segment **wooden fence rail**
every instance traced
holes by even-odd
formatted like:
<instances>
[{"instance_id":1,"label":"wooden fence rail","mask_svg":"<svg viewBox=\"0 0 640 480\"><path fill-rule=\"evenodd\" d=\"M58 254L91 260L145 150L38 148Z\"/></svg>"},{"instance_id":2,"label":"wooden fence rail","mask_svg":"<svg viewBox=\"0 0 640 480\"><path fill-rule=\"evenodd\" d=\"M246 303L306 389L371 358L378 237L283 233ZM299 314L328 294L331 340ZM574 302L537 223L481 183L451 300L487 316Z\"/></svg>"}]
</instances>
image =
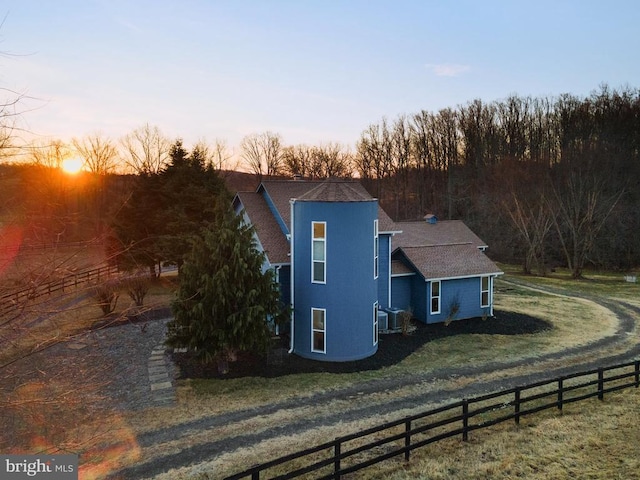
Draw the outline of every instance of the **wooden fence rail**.
<instances>
[{"instance_id":1,"label":"wooden fence rail","mask_svg":"<svg viewBox=\"0 0 640 480\"><path fill-rule=\"evenodd\" d=\"M24 288L0 295L0 316L1 316L18 309L28 301L33 300L46 295L50 295L57 292L74 289L92 282L99 282L105 279L109 278L118 273L118 268L114 265L107 265L102 267L86 270L64 277L61 279Z\"/></svg>"},{"instance_id":2,"label":"wooden fence rail","mask_svg":"<svg viewBox=\"0 0 640 480\"><path fill-rule=\"evenodd\" d=\"M466 442L470 432L512 420L518 425L522 417L553 408L561 410L564 405L596 397L603 401L605 393L640 386L640 359L626 363L587 371L538 382L464 400L373 427L254 466L240 473L227 477L226 480L237 480L249 477L253 480L268 477L260 475L274 469L272 479L292 479L315 472L320 479L339 479L344 475L355 472L394 457L402 456L408 461L412 451L447 438L460 436ZM376 449L387 450L381 453L362 458L367 453Z\"/></svg>"}]
</instances>

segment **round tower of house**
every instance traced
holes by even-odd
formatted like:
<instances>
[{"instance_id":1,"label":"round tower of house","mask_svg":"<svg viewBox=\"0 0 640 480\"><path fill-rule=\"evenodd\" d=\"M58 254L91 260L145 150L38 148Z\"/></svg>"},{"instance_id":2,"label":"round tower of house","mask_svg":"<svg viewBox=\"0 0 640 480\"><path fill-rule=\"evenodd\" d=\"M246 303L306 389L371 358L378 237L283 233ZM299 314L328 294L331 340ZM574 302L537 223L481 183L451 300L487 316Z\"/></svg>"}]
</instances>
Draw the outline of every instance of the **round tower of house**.
<instances>
[{"instance_id":1,"label":"round tower of house","mask_svg":"<svg viewBox=\"0 0 640 480\"><path fill-rule=\"evenodd\" d=\"M368 357L377 351L378 343L377 326L378 232L377 218L378 202L351 181L327 181L299 198L291 200L293 307L294 322L293 341L293 352L303 357L323 361L352 361Z\"/></svg>"}]
</instances>

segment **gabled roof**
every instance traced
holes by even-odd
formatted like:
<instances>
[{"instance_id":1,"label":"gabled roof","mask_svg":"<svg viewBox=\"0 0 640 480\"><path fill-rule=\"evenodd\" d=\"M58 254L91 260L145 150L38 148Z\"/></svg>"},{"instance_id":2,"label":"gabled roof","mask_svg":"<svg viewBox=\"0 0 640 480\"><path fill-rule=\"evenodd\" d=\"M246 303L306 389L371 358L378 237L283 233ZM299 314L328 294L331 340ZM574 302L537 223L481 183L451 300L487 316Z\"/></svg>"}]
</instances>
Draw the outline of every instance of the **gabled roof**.
<instances>
[{"instance_id":1,"label":"gabled roof","mask_svg":"<svg viewBox=\"0 0 640 480\"><path fill-rule=\"evenodd\" d=\"M423 222L393 222L383 209L378 206L379 232L396 233L393 240L394 252L393 272L405 274L416 271L426 279L450 278L503 273L478 247L487 247L462 221L440 221L434 224ZM359 182L350 180L331 180L326 181L286 180L274 180L262 182L256 192L239 192L236 197L246 211L271 264L290 264L290 245L280 221L290 229L290 200L313 202L358 202L375 200Z\"/></svg>"},{"instance_id":2,"label":"gabled roof","mask_svg":"<svg viewBox=\"0 0 640 480\"><path fill-rule=\"evenodd\" d=\"M498 267L481 251L474 245L470 243L461 243L457 244L449 244L425 246L402 247L394 251L393 258L396 259L402 256L426 279L432 280L479 276L484 275L498 275L502 273Z\"/></svg>"},{"instance_id":3,"label":"gabled roof","mask_svg":"<svg viewBox=\"0 0 640 480\"><path fill-rule=\"evenodd\" d=\"M272 264L286 264L290 263L289 250L289 242L276 220L262 194L251 192L238 192L236 197L241 203L244 209L255 229L261 244L267 256L268 261Z\"/></svg>"},{"instance_id":4,"label":"gabled roof","mask_svg":"<svg viewBox=\"0 0 640 480\"><path fill-rule=\"evenodd\" d=\"M395 223L397 229L403 232L394 238L394 245L401 248L408 247L429 246L449 244L455 244L470 243L479 248L486 248L486 244L461 221L457 220L451 220L447 221L438 221L434 224L423 221L399 222Z\"/></svg>"}]
</instances>

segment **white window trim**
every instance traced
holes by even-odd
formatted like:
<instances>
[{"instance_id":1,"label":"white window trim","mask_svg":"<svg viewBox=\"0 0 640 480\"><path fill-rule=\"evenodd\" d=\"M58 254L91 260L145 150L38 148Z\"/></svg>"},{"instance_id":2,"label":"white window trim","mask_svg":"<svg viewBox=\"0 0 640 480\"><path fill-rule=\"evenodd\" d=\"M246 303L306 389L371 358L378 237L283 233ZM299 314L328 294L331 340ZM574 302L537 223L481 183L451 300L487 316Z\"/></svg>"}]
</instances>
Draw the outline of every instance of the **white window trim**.
<instances>
[{"instance_id":1,"label":"white window trim","mask_svg":"<svg viewBox=\"0 0 640 480\"><path fill-rule=\"evenodd\" d=\"M378 302L376 301L373 305L373 344L374 346L378 344L379 337L378 339L379 332L378 327L379 327L378 320Z\"/></svg>"},{"instance_id":2,"label":"white window trim","mask_svg":"<svg viewBox=\"0 0 640 480\"><path fill-rule=\"evenodd\" d=\"M492 301L491 297L492 285L492 276L480 276L480 304L481 308L487 308L491 306ZM482 285L485 278L487 279L487 288L488 289L484 290ZM487 302L485 305L483 302L483 293L487 293Z\"/></svg>"},{"instance_id":3,"label":"white window trim","mask_svg":"<svg viewBox=\"0 0 640 480\"><path fill-rule=\"evenodd\" d=\"M311 352L315 353L319 353L326 354L327 322L326 309L312 307L311 310ZM313 320L314 320L314 311L319 311L323 312L323 317L324 321L323 323L324 329L322 330L314 328ZM314 332L322 332L324 341L323 348L322 350L318 350L314 349Z\"/></svg>"},{"instance_id":4,"label":"white window trim","mask_svg":"<svg viewBox=\"0 0 640 480\"><path fill-rule=\"evenodd\" d=\"M430 314L441 314L441 306L442 288L442 284L440 280L431 281L430 290L430 294L429 301L430 299L429 308ZM433 290L433 286L436 282L439 286L438 291L438 295L434 297ZM433 301L436 297L438 301L438 309L433 311Z\"/></svg>"},{"instance_id":5,"label":"white window trim","mask_svg":"<svg viewBox=\"0 0 640 480\"><path fill-rule=\"evenodd\" d=\"M379 238L378 223L378 219L375 219L374 222L374 279L377 279L379 276Z\"/></svg>"},{"instance_id":6,"label":"white window trim","mask_svg":"<svg viewBox=\"0 0 640 480\"><path fill-rule=\"evenodd\" d=\"M326 266L327 258L326 256L327 252L327 223L323 221L313 221L311 225L311 282L317 284L326 284L326 278L327 270ZM314 242L323 242L323 256L324 260L320 261L314 259ZM314 279L314 270L315 263L322 263L323 267L323 280L321 281ZM314 226L318 224L324 224L324 238L320 239L316 239L314 236Z\"/></svg>"}]
</instances>

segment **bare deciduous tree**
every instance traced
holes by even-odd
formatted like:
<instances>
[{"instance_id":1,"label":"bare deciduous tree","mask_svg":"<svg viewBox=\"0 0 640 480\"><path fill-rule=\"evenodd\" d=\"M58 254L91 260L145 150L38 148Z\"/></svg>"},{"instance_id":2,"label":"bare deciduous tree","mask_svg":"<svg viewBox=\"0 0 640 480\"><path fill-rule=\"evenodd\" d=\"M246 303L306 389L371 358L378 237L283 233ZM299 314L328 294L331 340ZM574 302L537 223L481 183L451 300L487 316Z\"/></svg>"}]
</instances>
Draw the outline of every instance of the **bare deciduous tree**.
<instances>
[{"instance_id":1,"label":"bare deciduous tree","mask_svg":"<svg viewBox=\"0 0 640 480\"><path fill-rule=\"evenodd\" d=\"M515 229L519 234L523 242L525 252L523 266L523 272L529 274L535 268L538 274L546 275L546 265L545 250L549 233L553 225L553 217L556 213L551 209L552 203L547 201L545 191L541 192L533 198L524 198L515 188L510 191L510 201L503 201L503 208Z\"/></svg>"},{"instance_id":2,"label":"bare deciduous tree","mask_svg":"<svg viewBox=\"0 0 640 480\"><path fill-rule=\"evenodd\" d=\"M344 149L339 143L328 143L312 148L310 152L311 156L310 175L315 178L346 177L351 176L351 170L350 166L351 160L349 152Z\"/></svg>"},{"instance_id":3,"label":"bare deciduous tree","mask_svg":"<svg viewBox=\"0 0 640 480\"><path fill-rule=\"evenodd\" d=\"M82 158L84 162L84 166L92 173L99 175L105 175L111 173L116 169L118 157L118 152L116 147L110 139L102 136L98 133L92 133L80 139L73 138L72 144L76 151Z\"/></svg>"},{"instance_id":4,"label":"bare deciduous tree","mask_svg":"<svg viewBox=\"0 0 640 480\"><path fill-rule=\"evenodd\" d=\"M124 150L123 155L123 162L129 170L136 174L142 174L147 175L159 173L165 168L169 160L169 154L171 143L157 127L147 124L125 136L121 141Z\"/></svg>"},{"instance_id":5,"label":"bare deciduous tree","mask_svg":"<svg viewBox=\"0 0 640 480\"><path fill-rule=\"evenodd\" d=\"M251 134L244 137L241 142L242 156L245 161L255 175L260 179L265 175L276 175L280 173L282 157L282 140L280 135L268 131L260 134Z\"/></svg>"},{"instance_id":6,"label":"bare deciduous tree","mask_svg":"<svg viewBox=\"0 0 640 480\"><path fill-rule=\"evenodd\" d=\"M610 215L624 193L623 190L612 193L607 192L605 179L599 175L586 173L581 171L575 171L569 173L563 182L553 188L552 195L548 200L551 208L556 208L558 213L552 218L568 267L571 271L573 278L581 278L585 264L594 247L598 235Z\"/></svg>"},{"instance_id":7,"label":"bare deciduous tree","mask_svg":"<svg viewBox=\"0 0 640 480\"><path fill-rule=\"evenodd\" d=\"M303 144L292 146L287 146L282 149L282 173L291 177L298 175L305 177L310 175L312 159L312 153L313 147Z\"/></svg>"},{"instance_id":8,"label":"bare deciduous tree","mask_svg":"<svg viewBox=\"0 0 640 480\"><path fill-rule=\"evenodd\" d=\"M238 166L237 162L233 163L233 154L229 149L227 142L221 139L216 139L211 145L204 140L200 140L195 144L193 149L198 152L201 157L205 159L205 163L210 166L220 174L224 176L228 172L236 170Z\"/></svg>"}]
</instances>

